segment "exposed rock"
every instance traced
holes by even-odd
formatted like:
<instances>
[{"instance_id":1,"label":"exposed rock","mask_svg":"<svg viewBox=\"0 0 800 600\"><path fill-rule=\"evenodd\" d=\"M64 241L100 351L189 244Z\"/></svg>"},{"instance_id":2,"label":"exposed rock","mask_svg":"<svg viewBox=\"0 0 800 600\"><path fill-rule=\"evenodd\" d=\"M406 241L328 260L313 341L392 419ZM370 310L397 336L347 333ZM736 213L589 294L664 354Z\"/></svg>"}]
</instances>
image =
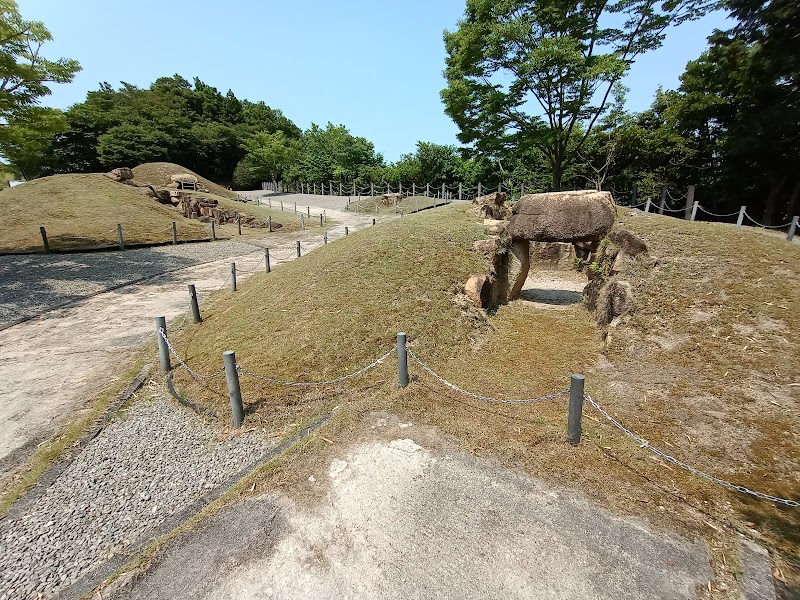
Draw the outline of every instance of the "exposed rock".
<instances>
[{"instance_id":1,"label":"exposed rock","mask_svg":"<svg viewBox=\"0 0 800 600\"><path fill-rule=\"evenodd\" d=\"M621 229L612 231L608 234L608 238L615 244L621 248L625 253L633 257L648 253L648 248L645 242L627 230Z\"/></svg>"},{"instance_id":2,"label":"exposed rock","mask_svg":"<svg viewBox=\"0 0 800 600\"><path fill-rule=\"evenodd\" d=\"M133 173L131 169L126 167L116 168L105 174L106 176L115 181L120 182L126 182L133 179Z\"/></svg>"},{"instance_id":3,"label":"exposed rock","mask_svg":"<svg viewBox=\"0 0 800 600\"><path fill-rule=\"evenodd\" d=\"M500 220L505 219L508 215L508 210L504 205L507 196L505 192L493 192L493 193L478 197L473 200L473 203L478 205L476 212L477 215L490 219Z\"/></svg>"},{"instance_id":4,"label":"exposed rock","mask_svg":"<svg viewBox=\"0 0 800 600\"><path fill-rule=\"evenodd\" d=\"M491 308L491 282L491 278L486 275L472 275L465 285L464 291L468 298L472 301L473 305L479 308L486 309Z\"/></svg>"},{"instance_id":5,"label":"exposed rock","mask_svg":"<svg viewBox=\"0 0 800 600\"><path fill-rule=\"evenodd\" d=\"M187 173L178 173L170 176L171 182L180 184L189 183L197 185L199 179L194 175Z\"/></svg>"},{"instance_id":6,"label":"exposed rock","mask_svg":"<svg viewBox=\"0 0 800 600\"><path fill-rule=\"evenodd\" d=\"M498 236L491 236L488 238L474 242L473 247L476 251L491 259L496 255L500 246L500 240Z\"/></svg>"},{"instance_id":7,"label":"exposed rock","mask_svg":"<svg viewBox=\"0 0 800 600\"><path fill-rule=\"evenodd\" d=\"M403 195L399 193L385 193L381 195L382 203L387 206L393 206L397 202L402 201Z\"/></svg>"},{"instance_id":8,"label":"exposed rock","mask_svg":"<svg viewBox=\"0 0 800 600\"><path fill-rule=\"evenodd\" d=\"M530 250L531 266L543 268L550 270L573 270L575 267L575 260L576 256L574 246L568 243L548 242L530 242Z\"/></svg>"},{"instance_id":9,"label":"exposed rock","mask_svg":"<svg viewBox=\"0 0 800 600\"><path fill-rule=\"evenodd\" d=\"M486 227L488 233L496 235L502 234L506 232L508 224L508 220L498 219L484 219L484 224Z\"/></svg>"},{"instance_id":10,"label":"exposed rock","mask_svg":"<svg viewBox=\"0 0 800 600\"><path fill-rule=\"evenodd\" d=\"M510 287L507 296L507 300L514 300L518 298L530 270L530 246L528 241L524 239L514 239L511 246L507 261L506 270L508 280Z\"/></svg>"},{"instance_id":11,"label":"exposed rock","mask_svg":"<svg viewBox=\"0 0 800 600\"><path fill-rule=\"evenodd\" d=\"M515 204L509 221L508 232L512 237L541 242L598 242L603 239L615 223L616 217L616 206L610 193L585 190L580 191L554 192L526 195Z\"/></svg>"}]
</instances>

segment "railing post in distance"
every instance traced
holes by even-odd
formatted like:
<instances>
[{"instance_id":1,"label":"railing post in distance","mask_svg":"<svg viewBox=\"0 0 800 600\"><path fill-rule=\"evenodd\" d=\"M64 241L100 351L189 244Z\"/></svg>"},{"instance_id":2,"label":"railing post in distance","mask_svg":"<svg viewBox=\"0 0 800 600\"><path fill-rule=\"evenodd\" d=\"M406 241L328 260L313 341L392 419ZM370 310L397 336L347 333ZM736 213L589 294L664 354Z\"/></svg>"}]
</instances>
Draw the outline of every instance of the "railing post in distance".
<instances>
[{"instance_id":1,"label":"railing post in distance","mask_svg":"<svg viewBox=\"0 0 800 600\"><path fill-rule=\"evenodd\" d=\"M460 202L463 198L462 196L463 190L463 182L461 182L459 183L458 192L458 198Z\"/></svg>"},{"instance_id":2,"label":"railing post in distance","mask_svg":"<svg viewBox=\"0 0 800 600\"><path fill-rule=\"evenodd\" d=\"M320 227L324 226L323 225L323 215L321 214L319 215Z\"/></svg>"},{"instance_id":3,"label":"railing post in distance","mask_svg":"<svg viewBox=\"0 0 800 600\"><path fill-rule=\"evenodd\" d=\"M211 223L211 229L212 241L215 241L216 239L216 234L215 221L212 220Z\"/></svg>"},{"instance_id":4,"label":"railing post in distance","mask_svg":"<svg viewBox=\"0 0 800 600\"><path fill-rule=\"evenodd\" d=\"M582 427L581 423L584 394L585 376L574 373L571 377L570 394L568 412L568 441L573 446L577 446L580 442Z\"/></svg>"},{"instance_id":5,"label":"railing post in distance","mask_svg":"<svg viewBox=\"0 0 800 600\"><path fill-rule=\"evenodd\" d=\"M323 237L324 243L326 246L328 242L328 235L326 230Z\"/></svg>"},{"instance_id":6,"label":"railing post in distance","mask_svg":"<svg viewBox=\"0 0 800 600\"><path fill-rule=\"evenodd\" d=\"M406 333L402 332L398 332L397 337L398 370L398 375L399 385L402 387L406 387L409 382L407 359Z\"/></svg>"},{"instance_id":7,"label":"railing post in distance","mask_svg":"<svg viewBox=\"0 0 800 600\"><path fill-rule=\"evenodd\" d=\"M241 224L241 218L240 214L237 213L237 221L238 231L238 235L242 235Z\"/></svg>"},{"instance_id":8,"label":"railing post in distance","mask_svg":"<svg viewBox=\"0 0 800 600\"><path fill-rule=\"evenodd\" d=\"M44 249L46 254L49 254L50 252L49 242L48 241L46 231L44 226L40 226L40 233L42 238Z\"/></svg>"},{"instance_id":9,"label":"railing post in distance","mask_svg":"<svg viewBox=\"0 0 800 600\"><path fill-rule=\"evenodd\" d=\"M268 232L271 233L272 231L272 218L270 215L268 218Z\"/></svg>"},{"instance_id":10,"label":"railing post in distance","mask_svg":"<svg viewBox=\"0 0 800 600\"><path fill-rule=\"evenodd\" d=\"M301 230L304 230L304 223L305 217L301 212L300 218Z\"/></svg>"},{"instance_id":11,"label":"railing post in distance","mask_svg":"<svg viewBox=\"0 0 800 600\"><path fill-rule=\"evenodd\" d=\"M800 216L794 216L791 224L788 231L787 236L787 241L792 241L798 226L798 221L800 220Z\"/></svg>"},{"instance_id":12,"label":"railing post in distance","mask_svg":"<svg viewBox=\"0 0 800 600\"><path fill-rule=\"evenodd\" d=\"M659 207L659 214L662 215L664 214L664 209L666 204L666 200L668 191L668 185L662 185L661 190L660 202Z\"/></svg>"},{"instance_id":13,"label":"railing post in distance","mask_svg":"<svg viewBox=\"0 0 800 600\"><path fill-rule=\"evenodd\" d=\"M425 196L428 197L430 196L430 183L427 183L426 186L426 191Z\"/></svg>"},{"instance_id":14,"label":"railing post in distance","mask_svg":"<svg viewBox=\"0 0 800 600\"><path fill-rule=\"evenodd\" d=\"M172 221L172 235L173 239L172 244L175 245L177 244L177 225L176 221Z\"/></svg>"},{"instance_id":15,"label":"railing post in distance","mask_svg":"<svg viewBox=\"0 0 800 600\"><path fill-rule=\"evenodd\" d=\"M269 248L265 248L265 256L266 272L269 273L271 272L270 257L269 252Z\"/></svg>"},{"instance_id":16,"label":"railing post in distance","mask_svg":"<svg viewBox=\"0 0 800 600\"><path fill-rule=\"evenodd\" d=\"M301 258L301 243L302 242L298 241L296 243L296 249L298 259L300 256Z\"/></svg>"},{"instance_id":17,"label":"railing post in distance","mask_svg":"<svg viewBox=\"0 0 800 600\"><path fill-rule=\"evenodd\" d=\"M694 206L695 186L690 184L687 189L686 201L684 217L685 220L694 220L693 215L694 210Z\"/></svg>"},{"instance_id":18,"label":"railing post in distance","mask_svg":"<svg viewBox=\"0 0 800 600\"><path fill-rule=\"evenodd\" d=\"M326 225L327 223L327 216L325 208L323 211L323 221Z\"/></svg>"},{"instance_id":19,"label":"railing post in distance","mask_svg":"<svg viewBox=\"0 0 800 600\"><path fill-rule=\"evenodd\" d=\"M281 211L285 211L284 210L283 200L281 198L280 203L280 207Z\"/></svg>"},{"instance_id":20,"label":"railing post in distance","mask_svg":"<svg viewBox=\"0 0 800 600\"><path fill-rule=\"evenodd\" d=\"M243 405L235 355L235 351L225 351L223 354L223 360L232 413L232 419L233 425L236 429L242 425L244 418L244 414Z\"/></svg>"},{"instance_id":21,"label":"railing post in distance","mask_svg":"<svg viewBox=\"0 0 800 600\"><path fill-rule=\"evenodd\" d=\"M191 308L193 316L194 323L201 323L202 320L199 308L198 298L195 285L193 283L188 285L190 296Z\"/></svg>"},{"instance_id":22,"label":"railing post in distance","mask_svg":"<svg viewBox=\"0 0 800 600\"><path fill-rule=\"evenodd\" d=\"M694 201L692 207L690 218L691 222L696 220L697 210L698 212L699 201Z\"/></svg>"},{"instance_id":23,"label":"railing post in distance","mask_svg":"<svg viewBox=\"0 0 800 600\"><path fill-rule=\"evenodd\" d=\"M741 228L743 222L744 216L744 214L746 210L746 206L742 206L740 209L736 226L736 228Z\"/></svg>"},{"instance_id":24,"label":"railing post in distance","mask_svg":"<svg viewBox=\"0 0 800 600\"><path fill-rule=\"evenodd\" d=\"M376 220L374 217L372 220L372 225L374 226L376 224Z\"/></svg>"},{"instance_id":25,"label":"railing post in distance","mask_svg":"<svg viewBox=\"0 0 800 600\"><path fill-rule=\"evenodd\" d=\"M118 240L120 250L124 251L125 249L125 244L121 224L117 224L117 228Z\"/></svg>"},{"instance_id":26,"label":"railing post in distance","mask_svg":"<svg viewBox=\"0 0 800 600\"><path fill-rule=\"evenodd\" d=\"M651 206L651 199L646 200L645 211L648 214Z\"/></svg>"},{"instance_id":27,"label":"railing post in distance","mask_svg":"<svg viewBox=\"0 0 800 600\"><path fill-rule=\"evenodd\" d=\"M310 218L310 206L308 206L307 209L308 218Z\"/></svg>"},{"instance_id":28,"label":"railing post in distance","mask_svg":"<svg viewBox=\"0 0 800 600\"><path fill-rule=\"evenodd\" d=\"M231 289L232 293L237 291L236 272L236 266L235 262L231 262L230 269Z\"/></svg>"},{"instance_id":29,"label":"railing post in distance","mask_svg":"<svg viewBox=\"0 0 800 600\"><path fill-rule=\"evenodd\" d=\"M170 372L171 368L169 350L166 342L161 333L162 329L165 337L167 330L166 319L163 315L155 318L156 334L158 346L161 369L164 373Z\"/></svg>"},{"instance_id":30,"label":"railing post in distance","mask_svg":"<svg viewBox=\"0 0 800 600\"><path fill-rule=\"evenodd\" d=\"M349 229L346 225L345 227L345 234L346 236L349 235Z\"/></svg>"}]
</instances>

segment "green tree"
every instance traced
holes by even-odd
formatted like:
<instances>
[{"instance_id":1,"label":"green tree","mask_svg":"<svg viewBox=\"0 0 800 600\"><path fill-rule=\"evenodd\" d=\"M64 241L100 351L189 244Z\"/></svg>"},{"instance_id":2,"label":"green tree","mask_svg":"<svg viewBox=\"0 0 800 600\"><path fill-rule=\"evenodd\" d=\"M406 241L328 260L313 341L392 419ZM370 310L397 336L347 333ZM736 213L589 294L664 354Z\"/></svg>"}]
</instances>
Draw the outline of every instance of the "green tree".
<instances>
[{"instance_id":1,"label":"green tree","mask_svg":"<svg viewBox=\"0 0 800 600\"><path fill-rule=\"evenodd\" d=\"M142 164L146 162L170 160L169 149L171 141L165 133L140 125L125 124L111 128L108 132L100 136L99 140L98 151L101 162L107 168L112 168Z\"/></svg>"},{"instance_id":2,"label":"green tree","mask_svg":"<svg viewBox=\"0 0 800 600\"><path fill-rule=\"evenodd\" d=\"M250 188L262 181L282 181L284 170L297 159L298 152L295 142L286 137L283 131L277 131L273 133L261 132L250 137L244 144L245 156L238 164L234 173L234 184L239 188Z\"/></svg>"},{"instance_id":3,"label":"green tree","mask_svg":"<svg viewBox=\"0 0 800 600\"><path fill-rule=\"evenodd\" d=\"M325 129L314 124L302 135L298 159L288 172L289 179L293 181L351 183L355 181L368 181L373 170L384 165L383 157L375 151L374 145L363 137L354 136L342 125L336 126L329 122Z\"/></svg>"},{"instance_id":4,"label":"green tree","mask_svg":"<svg viewBox=\"0 0 800 600\"><path fill-rule=\"evenodd\" d=\"M61 110L39 107L29 107L23 111L15 111L15 113L0 130L0 151L12 168L28 181L43 174L52 174L56 161L52 147L52 137L66 130L68 126L65 114Z\"/></svg>"},{"instance_id":5,"label":"green tree","mask_svg":"<svg viewBox=\"0 0 800 600\"><path fill-rule=\"evenodd\" d=\"M449 86L441 92L446 112L460 128L459 140L490 156L506 155L510 146L516 148L518 155L538 151L545 157L551 170L554 189L560 189L566 168L571 164L602 116L610 110L613 100L621 103L624 90L619 83L638 56L661 45L667 28L698 17L717 4L715 0L673 0L667 3L646 0L467 0L465 14L456 31L444 33L447 54L445 75Z\"/></svg>"}]
</instances>

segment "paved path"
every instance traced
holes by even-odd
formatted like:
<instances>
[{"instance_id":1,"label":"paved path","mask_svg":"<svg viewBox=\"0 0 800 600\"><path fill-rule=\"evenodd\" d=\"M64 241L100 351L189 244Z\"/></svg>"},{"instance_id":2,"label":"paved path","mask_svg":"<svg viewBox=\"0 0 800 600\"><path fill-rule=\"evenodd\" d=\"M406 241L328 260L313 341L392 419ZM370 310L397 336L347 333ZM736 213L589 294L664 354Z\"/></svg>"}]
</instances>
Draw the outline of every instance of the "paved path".
<instances>
[{"instance_id":1,"label":"paved path","mask_svg":"<svg viewBox=\"0 0 800 600\"><path fill-rule=\"evenodd\" d=\"M123 365L153 336L153 317L164 314L170 322L185 315L188 309L187 284L194 283L200 292L218 289L228 277L230 257L237 255L237 267L245 271L257 269L263 258L262 248L254 244L236 244L222 259L188 267L161 277L123 287L88 298L71 307L51 311L35 319L0 331L0 481L22 463L39 442L51 436L111 379L119 374ZM46 269L46 265L53 257L8 257L1 272L4 292L24 297L26 285L37 290L37 310L61 302L59 268ZM98 282L91 284L93 266L78 255L62 256L55 260L79 262L84 266L81 276L91 290L118 282L107 274L117 260L122 268L141 253L149 253L148 274L158 270L160 256L165 270L176 267L169 256L148 250L134 250L128 252L103 254L104 270L95 269ZM274 234L257 243L270 247L272 267L292 258L295 240L301 239L304 254L322 245L321 236L295 232L290 234ZM328 209L328 218L337 222L328 232L329 243L343 236L345 225L354 231L372 224L371 218ZM31 273L45 272L49 282L45 288ZM72 269L64 269L63 278L72 277Z\"/></svg>"}]
</instances>

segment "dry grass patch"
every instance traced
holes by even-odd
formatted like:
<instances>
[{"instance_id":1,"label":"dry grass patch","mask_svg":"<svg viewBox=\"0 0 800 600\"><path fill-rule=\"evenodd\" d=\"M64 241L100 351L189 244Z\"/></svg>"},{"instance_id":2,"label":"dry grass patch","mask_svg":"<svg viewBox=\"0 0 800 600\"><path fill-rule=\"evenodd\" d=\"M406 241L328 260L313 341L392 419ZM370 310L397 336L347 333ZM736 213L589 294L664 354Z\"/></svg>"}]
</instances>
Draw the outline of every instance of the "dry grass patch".
<instances>
[{"instance_id":1,"label":"dry grass patch","mask_svg":"<svg viewBox=\"0 0 800 600\"><path fill-rule=\"evenodd\" d=\"M171 176L179 174L190 174L195 176L201 184L213 194L224 198L235 199L238 194L201 176L186 168L176 164L167 162L155 162L153 163L145 163L133 168L134 180L138 183L143 184L147 184L159 187L167 187L171 182Z\"/></svg>"},{"instance_id":2,"label":"dry grass patch","mask_svg":"<svg viewBox=\"0 0 800 600\"><path fill-rule=\"evenodd\" d=\"M52 176L34 180L4 191L0 196L0 211L5 215L4 230L0 243L0 251L43 251L39 227L45 226L50 247L53 251L114 246L118 243L116 225L122 224L125 240L128 244L169 242L172 238L172 221L177 221L180 240L208 239L211 235L208 225L186 219L170 208L138 193L134 187L115 182L101 174L69 174Z\"/></svg>"},{"instance_id":3,"label":"dry grass patch","mask_svg":"<svg viewBox=\"0 0 800 600\"><path fill-rule=\"evenodd\" d=\"M352 212L383 215L404 213L409 214L426 209L447 204L447 202L440 199L422 196L410 196L398 201L396 207L393 202L391 205L385 205L382 200L381 196L375 196L373 197L362 197L351 201L349 210Z\"/></svg>"}]
</instances>

